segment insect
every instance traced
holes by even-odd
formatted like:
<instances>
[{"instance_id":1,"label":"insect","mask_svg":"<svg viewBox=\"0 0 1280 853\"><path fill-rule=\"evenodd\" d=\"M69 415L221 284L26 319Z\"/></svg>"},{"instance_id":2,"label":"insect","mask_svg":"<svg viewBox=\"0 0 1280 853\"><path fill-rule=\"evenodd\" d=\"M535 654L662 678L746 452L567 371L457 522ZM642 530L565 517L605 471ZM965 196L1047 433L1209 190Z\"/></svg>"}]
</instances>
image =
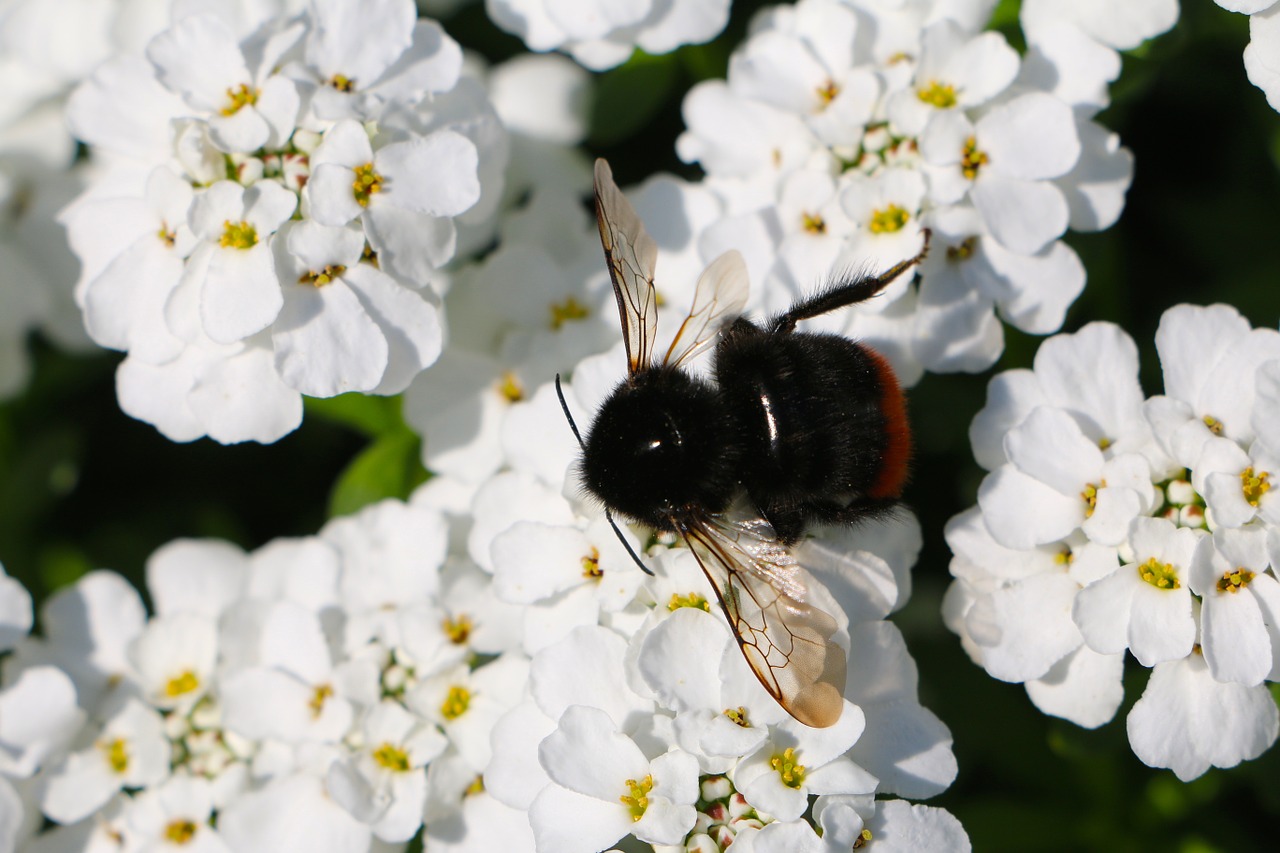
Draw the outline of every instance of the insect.
<instances>
[{"instance_id":1,"label":"insect","mask_svg":"<svg viewBox=\"0 0 1280 853\"><path fill-rule=\"evenodd\" d=\"M656 358L657 293L653 282L658 248L602 158L595 163L595 198L600 235L619 310L628 363L627 374L601 406L585 440L579 434L561 394L561 403L583 450L580 469L586 490L603 504L607 512L677 536L691 549L709 580L744 656L765 689L798 721L817 728L835 724L844 708L845 652L835 641L836 619L810 601L810 576L796 559L795 549L812 523L852 523L889 512L896 505L906 478L910 439L903 396L888 362L870 348L838 335L795 331L799 321L867 300L926 255L929 237L920 253L879 275L841 280L759 326L741 315L749 289L745 260L736 250L720 255L699 277L690 311L661 358ZM714 344L713 381L690 374L682 365Z\"/></svg>"}]
</instances>

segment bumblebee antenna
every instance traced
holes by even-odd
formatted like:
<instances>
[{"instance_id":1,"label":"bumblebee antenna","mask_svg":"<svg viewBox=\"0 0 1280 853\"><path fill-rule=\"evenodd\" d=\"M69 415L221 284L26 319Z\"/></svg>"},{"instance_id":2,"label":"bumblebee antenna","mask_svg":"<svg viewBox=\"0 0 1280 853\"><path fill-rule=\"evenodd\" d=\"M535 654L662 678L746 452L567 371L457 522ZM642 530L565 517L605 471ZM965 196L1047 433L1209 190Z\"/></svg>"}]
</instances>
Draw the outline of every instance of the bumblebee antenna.
<instances>
[{"instance_id":1,"label":"bumblebee antenna","mask_svg":"<svg viewBox=\"0 0 1280 853\"><path fill-rule=\"evenodd\" d=\"M653 576L653 572L645 566L622 533L614 519L609 509L605 506L605 515L619 540L638 567L648 575ZM586 449L583 440L571 414L561 387L560 375L557 373L555 377L555 387L563 411L573 433L584 453Z\"/></svg>"}]
</instances>

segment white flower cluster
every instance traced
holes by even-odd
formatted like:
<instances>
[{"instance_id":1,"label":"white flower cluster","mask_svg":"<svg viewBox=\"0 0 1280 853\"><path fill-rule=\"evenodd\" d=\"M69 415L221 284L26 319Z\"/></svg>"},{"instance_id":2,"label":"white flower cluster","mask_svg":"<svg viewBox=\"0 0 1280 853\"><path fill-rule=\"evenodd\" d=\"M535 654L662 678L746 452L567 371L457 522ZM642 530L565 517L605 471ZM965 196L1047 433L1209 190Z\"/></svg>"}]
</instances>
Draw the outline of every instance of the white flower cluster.
<instances>
[{"instance_id":1,"label":"white flower cluster","mask_svg":"<svg viewBox=\"0 0 1280 853\"><path fill-rule=\"evenodd\" d=\"M121 407L175 440L274 441L301 422L301 395L326 397L349 391L395 395L437 358L442 346L442 324L433 280L458 249L459 229L470 226L481 240L501 191L507 140L479 84L462 75L462 50L433 21L418 20L412 0L313 0L297 15L254 13L236 4L176 4L172 24L149 41L142 56L123 56L103 63L71 97L67 118L75 135L90 145L97 167L88 189L61 215L83 269L75 293L94 341L129 353L116 376Z\"/></svg>"},{"instance_id":2,"label":"white flower cluster","mask_svg":"<svg viewBox=\"0 0 1280 853\"><path fill-rule=\"evenodd\" d=\"M1022 330L1038 334L1056 331L1084 284L1084 269L1074 252L1060 239L1068 227L1081 231L1105 230L1118 218L1131 177L1133 157L1092 117L1106 102L1106 84L1119 73L1114 47L1167 30L1177 13L1173 0L1138 4L1116 37L1105 4L1024 3L1023 22L1030 49L1022 58L998 32L982 32L994 2L956 3L939 0L801 0L793 6L772 7L757 15L748 38L731 56L727 80L700 83L683 104L687 130L676 143L679 156L706 169L706 185L723 201L726 213L698 237L706 260L731 246L744 252L753 282L764 282L764 308L778 311L834 274L887 267L920 251L924 228L933 231L933 250L921 269L918 289L904 279L875 301L822 321L830 329L868 341L887 355L908 384L929 371L983 370L1003 351L1003 333L994 311Z\"/></svg>"},{"instance_id":3,"label":"white flower cluster","mask_svg":"<svg viewBox=\"0 0 1280 853\"><path fill-rule=\"evenodd\" d=\"M1007 371L995 377L970 431L976 459L990 471L979 489L978 506L952 519L946 533L954 556L945 616L972 658L997 679L1022 683L1040 710L1092 728L1111 720L1121 702L1125 651L1153 673L1127 720L1129 740L1136 755L1148 765L1170 768L1183 780L1256 757L1276 740L1280 719L1267 683L1280 679L1280 500L1271 480L1280 472L1280 332L1254 328L1231 306L1181 306L1164 313L1156 337L1164 378L1164 394L1143 400L1135 344L1111 323L1093 323L1074 334L1051 338L1040 347L1032 370Z\"/></svg>"},{"instance_id":4,"label":"white flower cluster","mask_svg":"<svg viewBox=\"0 0 1280 853\"><path fill-rule=\"evenodd\" d=\"M164 0L135 0L126 4L110 0L79 0L70 6L33 0L0 0L0 79L5 83L0 105L0 307L0 399L16 393L25 386L29 369L25 338L35 328L64 347L77 349L90 347L72 292L78 270L56 215L83 187L84 170L75 166L76 145L65 125L66 96L103 60L114 55L141 51L140 41L159 30L154 13L162 9ZM74 16L79 26L64 26L68 16Z\"/></svg>"},{"instance_id":5,"label":"white flower cluster","mask_svg":"<svg viewBox=\"0 0 1280 853\"><path fill-rule=\"evenodd\" d=\"M146 564L150 617L138 592L114 572L95 571L52 597L41 610L42 636L30 636L33 606L23 588L0 572L0 652L6 651L0 709L0 851L136 851L189 843L204 851L369 851L425 834L429 850L481 853L497 849L566 853L601 850L626 835L687 850L720 851L734 840L748 850L829 853L871 838L887 849L952 851L968 847L962 827L943 810L873 799L876 793L925 798L944 790L957 771L947 730L916 698L916 673L900 634L883 616L904 602L920 530L900 521L817 544L834 595L847 612L851 691L838 725L814 730L796 723L759 687L711 602L712 594L689 551L657 549L652 579L637 569L601 518L585 523L543 485L526 477L485 491L475 525L449 524L426 487L410 505L389 500L330 523L315 537L276 540L249 554L223 541L180 539L158 550ZM556 521L517 523L494 535L494 515L517 513L528 499L543 499ZM462 555L483 538L493 540L483 565Z\"/></svg>"},{"instance_id":6,"label":"white flower cluster","mask_svg":"<svg viewBox=\"0 0 1280 853\"><path fill-rule=\"evenodd\" d=\"M710 40L721 33L729 20L730 0L583 0L570 4L549 0L485 0L487 14L498 27L520 37L531 51L563 50L584 66L594 70L604 70L625 62L638 47L650 54L666 54L685 44L699 44Z\"/></svg>"},{"instance_id":7,"label":"white flower cluster","mask_svg":"<svg viewBox=\"0 0 1280 853\"><path fill-rule=\"evenodd\" d=\"M496 719L522 698L529 667L512 629L514 609L492 599L488 577L465 561L446 559L446 521L433 509L390 501L329 524L318 536L273 542L250 554L221 541L178 540L157 551L147 564L147 591L156 611L148 617L139 593L114 572L93 572L47 601L41 613L44 637L30 637L31 601L16 583L0 574L0 650L10 650L0 700L0 850L63 851L140 851L187 844L204 851L367 851L378 842L407 842L428 822L432 830L452 838L464 797L486 799L479 777L490 757L489 734ZM468 841L461 849L483 851L494 847ZM40 833L42 814L59 826Z\"/></svg>"},{"instance_id":8,"label":"white flower cluster","mask_svg":"<svg viewBox=\"0 0 1280 853\"><path fill-rule=\"evenodd\" d=\"M1243 61L1249 80L1265 93L1268 104L1274 109L1280 112L1280 4L1272 0L1214 0L1221 7L1229 11L1245 14L1249 16L1250 41L1244 50Z\"/></svg>"}]
</instances>

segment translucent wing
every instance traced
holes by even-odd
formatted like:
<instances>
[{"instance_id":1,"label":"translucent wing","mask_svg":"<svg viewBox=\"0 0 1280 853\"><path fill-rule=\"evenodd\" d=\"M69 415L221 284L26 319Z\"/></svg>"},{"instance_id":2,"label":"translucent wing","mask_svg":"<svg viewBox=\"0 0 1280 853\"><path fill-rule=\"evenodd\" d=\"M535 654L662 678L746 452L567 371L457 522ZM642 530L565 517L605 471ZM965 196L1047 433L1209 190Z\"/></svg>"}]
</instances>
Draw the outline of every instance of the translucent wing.
<instances>
[{"instance_id":1,"label":"translucent wing","mask_svg":"<svg viewBox=\"0 0 1280 853\"><path fill-rule=\"evenodd\" d=\"M638 214L613 181L611 170L605 159L596 159L594 171L596 206L600 236L618 306L631 375L646 369L651 365L657 317L656 292L653 279L657 256L657 245L647 232Z\"/></svg>"},{"instance_id":2,"label":"translucent wing","mask_svg":"<svg viewBox=\"0 0 1280 853\"><path fill-rule=\"evenodd\" d=\"M713 586L745 658L767 691L797 720L812 727L828 727L837 722L842 712L846 665L845 651L831 639L839 626L830 614L806 602L812 580L787 547L778 543L770 525L764 519L709 515L680 526L680 531Z\"/></svg>"},{"instance_id":3,"label":"translucent wing","mask_svg":"<svg viewBox=\"0 0 1280 853\"><path fill-rule=\"evenodd\" d=\"M698 280L690 313L678 330L664 358L664 364L675 366L703 351L715 341L721 328L728 322L740 315L748 297L749 283L745 262L738 250L730 250L721 255L706 268Z\"/></svg>"}]
</instances>

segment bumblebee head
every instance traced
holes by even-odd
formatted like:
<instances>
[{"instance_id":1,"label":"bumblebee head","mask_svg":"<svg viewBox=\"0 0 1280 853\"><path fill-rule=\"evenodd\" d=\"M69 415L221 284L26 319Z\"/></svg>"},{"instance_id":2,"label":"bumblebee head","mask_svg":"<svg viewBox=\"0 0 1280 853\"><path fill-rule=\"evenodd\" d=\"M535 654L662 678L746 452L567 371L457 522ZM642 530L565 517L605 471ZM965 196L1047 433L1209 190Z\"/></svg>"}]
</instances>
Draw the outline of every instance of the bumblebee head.
<instances>
[{"instance_id":1,"label":"bumblebee head","mask_svg":"<svg viewBox=\"0 0 1280 853\"><path fill-rule=\"evenodd\" d=\"M725 441L726 426L717 388L680 370L655 368L638 373L619 385L602 406L585 441L582 471L586 488L612 510L657 529L672 530L672 517L684 508L695 507L716 513L727 506L735 487L736 443Z\"/></svg>"}]
</instances>

